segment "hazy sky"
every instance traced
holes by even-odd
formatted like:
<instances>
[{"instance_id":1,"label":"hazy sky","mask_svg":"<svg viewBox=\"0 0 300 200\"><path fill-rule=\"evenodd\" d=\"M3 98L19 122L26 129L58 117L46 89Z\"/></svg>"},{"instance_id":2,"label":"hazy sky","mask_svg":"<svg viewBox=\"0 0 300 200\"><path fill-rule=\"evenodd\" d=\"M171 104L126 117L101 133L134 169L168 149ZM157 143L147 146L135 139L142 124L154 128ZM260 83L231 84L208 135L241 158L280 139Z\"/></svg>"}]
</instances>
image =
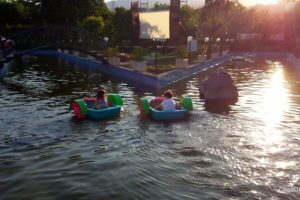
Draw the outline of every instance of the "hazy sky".
<instances>
[{"instance_id":1,"label":"hazy sky","mask_svg":"<svg viewBox=\"0 0 300 200\"><path fill-rule=\"evenodd\" d=\"M247 6L252 6L258 3L267 4L273 4L279 1L280 0L239 0L239 2ZM129 8L130 6L130 2L133 1L138 1L136 0L115 0L116 3L114 4L117 6L123 6ZM188 0L188 4L194 7L194 6L199 7L203 5L205 0ZM153 5L155 2L168 3L171 1L169 0L148 0L151 5ZM141 0L141 2L147 2L147 0ZM105 2L108 2L113 0L105 0Z\"/></svg>"},{"instance_id":2,"label":"hazy sky","mask_svg":"<svg viewBox=\"0 0 300 200\"><path fill-rule=\"evenodd\" d=\"M264 4L274 4L278 2L280 0L240 0L240 3L244 3L242 4L249 6L255 5L259 3Z\"/></svg>"}]
</instances>

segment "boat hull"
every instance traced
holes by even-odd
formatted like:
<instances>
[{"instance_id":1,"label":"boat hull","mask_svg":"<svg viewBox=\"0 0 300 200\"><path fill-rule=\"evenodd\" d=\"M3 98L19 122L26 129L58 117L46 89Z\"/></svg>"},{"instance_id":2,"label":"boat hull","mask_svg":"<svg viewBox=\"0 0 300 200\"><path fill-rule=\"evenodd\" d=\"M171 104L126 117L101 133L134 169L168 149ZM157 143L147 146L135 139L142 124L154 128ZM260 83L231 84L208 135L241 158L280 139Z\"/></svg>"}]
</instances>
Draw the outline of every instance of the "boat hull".
<instances>
[{"instance_id":1,"label":"boat hull","mask_svg":"<svg viewBox=\"0 0 300 200\"><path fill-rule=\"evenodd\" d=\"M88 118L100 120L112 118L120 115L121 107L119 106L112 106L114 107L103 108L105 109L101 109L95 110L97 109L88 108L88 115L87 113Z\"/></svg>"},{"instance_id":2,"label":"boat hull","mask_svg":"<svg viewBox=\"0 0 300 200\"><path fill-rule=\"evenodd\" d=\"M73 111L74 116L78 119L83 119L87 118L103 120L101 119L107 119L118 116L119 115L121 111L121 107L123 106L123 101L120 95L111 93L107 96L107 103L109 106L108 108L98 109L94 109L96 98L94 97L84 97L83 99L79 99L72 101L70 106Z\"/></svg>"},{"instance_id":3,"label":"boat hull","mask_svg":"<svg viewBox=\"0 0 300 200\"><path fill-rule=\"evenodd\" d=\"M161 111L151 108L150 109L150 114L153 119L159 121L165 121L170 120L170 121L174 120L178 120L185 119L188 115L188 111L185 109L176 110L172 111Z\"/></svg>"}]
</instances>

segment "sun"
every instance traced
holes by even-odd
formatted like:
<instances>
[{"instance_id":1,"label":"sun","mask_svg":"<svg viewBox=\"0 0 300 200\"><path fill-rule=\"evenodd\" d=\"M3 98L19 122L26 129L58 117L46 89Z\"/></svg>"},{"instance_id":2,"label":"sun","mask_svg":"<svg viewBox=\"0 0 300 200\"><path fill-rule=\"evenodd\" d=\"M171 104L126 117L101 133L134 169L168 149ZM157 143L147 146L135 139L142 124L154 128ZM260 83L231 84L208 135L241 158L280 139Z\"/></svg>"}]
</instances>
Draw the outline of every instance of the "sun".
<instances>
[{"instance_id":1,"label":"sun","mask_svg":"<svg viewBox=\"0 0 300 200\"><path fill-rule=\"evenodd\" d=\"M258 4L262 4L267 5L272 4L276 4L280 1L278 0L244 0L240 1L247 5L250 6L252 6Z\"/></svg>"}]
</instances>

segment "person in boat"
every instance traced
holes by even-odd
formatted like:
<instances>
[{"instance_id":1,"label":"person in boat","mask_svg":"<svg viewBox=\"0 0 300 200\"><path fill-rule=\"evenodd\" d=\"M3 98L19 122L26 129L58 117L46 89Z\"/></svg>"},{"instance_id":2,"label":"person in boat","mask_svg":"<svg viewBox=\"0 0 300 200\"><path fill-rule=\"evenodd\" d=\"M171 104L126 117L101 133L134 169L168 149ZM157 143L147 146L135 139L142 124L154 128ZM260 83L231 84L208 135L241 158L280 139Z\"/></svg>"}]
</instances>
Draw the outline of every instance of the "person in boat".
<instances>
[{"instance_id":1,"label":"person in boat","mask_svg":"<svg viewBox=\"0 0 300 200\"><path fill-rule=\"evenodd\" d=\"M101 109L108 108L109 106L107 102L106 101L106 92L104 90L100 89L97 93L96 100L94 105L94 109Z\"/></svg>"},{"instance_id":2,"label":"person in boat","mask_svg":"<svg viewBox=\"0 0 300 200\"><path fill-rule=\"evenodd\" d=\"M165 99L161 102L162 103L155 108L158 110L167 111L171 111L176 109L176 103L173 99L173 94L170 90L166 90L168 91L165 91L163 96L164 96Z\"/></svg>"}]
</instances>

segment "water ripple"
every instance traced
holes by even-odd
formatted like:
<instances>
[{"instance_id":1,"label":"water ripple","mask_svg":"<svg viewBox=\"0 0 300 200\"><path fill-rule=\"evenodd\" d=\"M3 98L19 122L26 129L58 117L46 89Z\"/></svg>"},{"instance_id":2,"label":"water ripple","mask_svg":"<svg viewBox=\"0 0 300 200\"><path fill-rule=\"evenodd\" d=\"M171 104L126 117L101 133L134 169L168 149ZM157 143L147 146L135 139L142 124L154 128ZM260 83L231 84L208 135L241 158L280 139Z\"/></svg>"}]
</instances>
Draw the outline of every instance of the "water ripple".
<instances>
[{"instance_id":1,"label":"water ripple","mask_svg":"<svg viewBox=\"0 0 300 200\"><path fill-rule=\"evenodd\" d=\"M292 69L285 67L278 62L260 60L252 66L221 66L171 86L170 89L175 89L177 95L189 95L193 101L195 110L187 121L161 123L139 118L136 103L141 96L151 98L162 93L146 89L142 91L129 84L116 80L112 81L111 77L96 73L92 70L78 67L58 59L39 57L26 64L19 60L11 66L11 70L0 85L0 127L0 183L1 199L41 199L45 198L58 199L269 199L300 199L300 193L290 191L299 187L300 129L300 101L299 78ZM124 101L124 110L119 117L112 120L97 121L91 120L78 121L71 116L69 105L72 99L84 96L94 96L99 87L120 94ZM217 70L225 70L230 73L238 88L240 96L237 103L223 110L212 111L205 108L203 100L199 99L198 86L205 76Z\"/></svg>"}]
</instances>

